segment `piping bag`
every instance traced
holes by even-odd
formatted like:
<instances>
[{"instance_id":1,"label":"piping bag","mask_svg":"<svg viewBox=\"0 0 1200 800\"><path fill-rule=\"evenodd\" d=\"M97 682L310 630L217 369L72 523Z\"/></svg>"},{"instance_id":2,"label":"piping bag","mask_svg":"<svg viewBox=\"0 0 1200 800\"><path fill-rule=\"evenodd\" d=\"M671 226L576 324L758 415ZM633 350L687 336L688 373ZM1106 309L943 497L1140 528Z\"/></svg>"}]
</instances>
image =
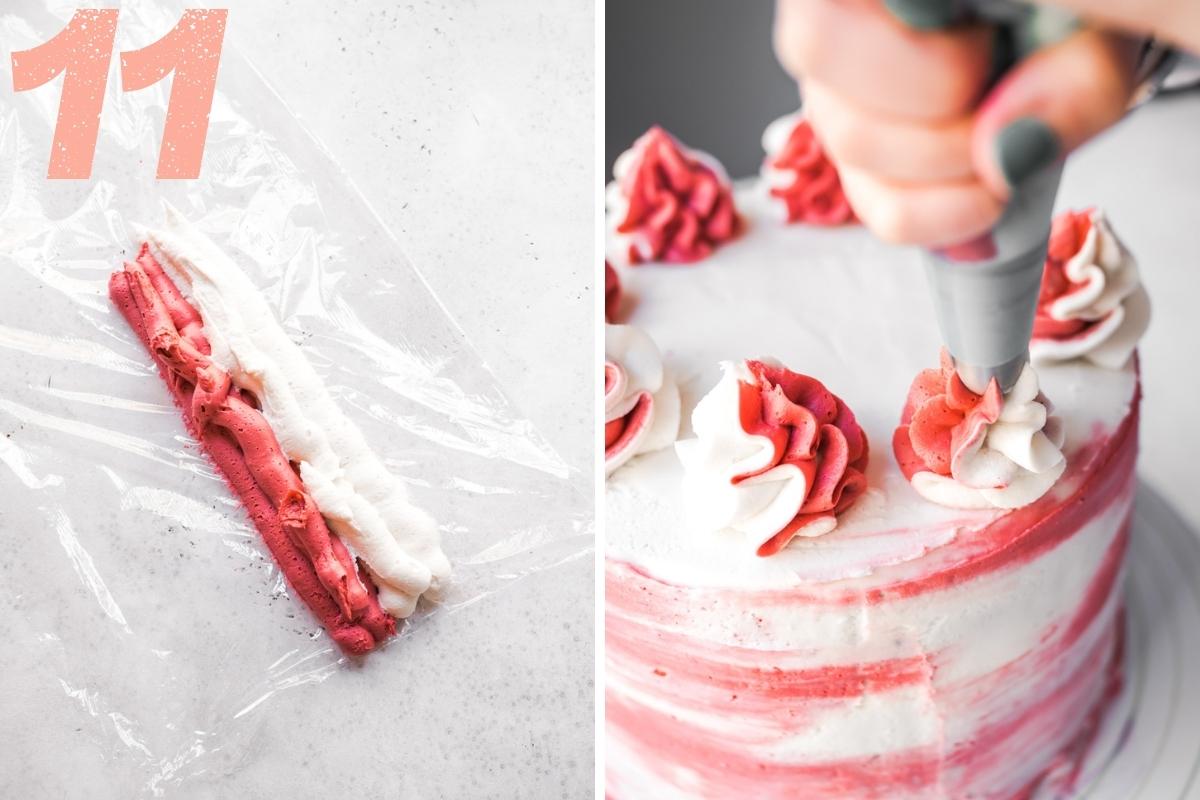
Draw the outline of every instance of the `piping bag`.
<instances>
[{"instance_id":1,"label":"piping bag","mask_svg":"<svg viewBox=\"0 0 1200 800\"><path fill-rule=\"evenodd\" d=\"M992 230L973 241L925 252L925 268L943 341L965 386L981 395L994 377L1003 393L1013 387L1026 363L1052 220L1053 208L1062 169L1061 160L1015 187L1001 219ZM997 62L998 75L1021 55L1061 38L1076 27L1075 20L1061 13L1007 0L985 0L963 4L963 20L987 22L997 27L997 42L1012 45L1006 49L1015 57Z\"/></svg>"}]
</instances>

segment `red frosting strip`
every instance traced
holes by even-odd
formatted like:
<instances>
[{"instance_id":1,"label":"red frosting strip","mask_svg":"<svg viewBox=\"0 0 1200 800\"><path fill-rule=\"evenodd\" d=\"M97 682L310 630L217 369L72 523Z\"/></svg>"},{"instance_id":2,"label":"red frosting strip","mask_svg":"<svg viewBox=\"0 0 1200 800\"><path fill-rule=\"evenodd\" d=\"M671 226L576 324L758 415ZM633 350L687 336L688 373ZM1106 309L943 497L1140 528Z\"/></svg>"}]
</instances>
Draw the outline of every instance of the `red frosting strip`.
<instances>
[{"instance_id":1,"label":"red frosting strip","mask_svg":"<svg viewBox=\"0 0 1200 800\"><path fill-rule=\"evenodd\" d=\"M264 418L232 384L229 376L212 361L199 314L183 297L144 245L136 262L109 277L110 298L150 352L183 413L187 425L244 505L291 586L321 621L334 640L348 653L361 655L395 632L395 622L379 605L373 585L340 540L332 535Z\"/></svg>"},{"instance_id":2,"label":"red frosting strip","mask_svg":"<svg viewBox=\"0 0 1200 800\"><path fill-rule=\"evenodd\" d=\"M712 168L684 152L672 136L660 127L654 126L634 144L639 156L630 172L620 177L619 187L628 204L624 217L618 222L617 231L623 234L634 234L636 241L629 246L629 260L635 264L650 260L688 264L706 257L719 244L735 237L741 230L741 221L736 212L730 188Z\"/></svg>"},{"instance_id":3,"label":"red frosting strip","mask_svg":"<svg viewBox=\"0 0 1200 800\"><path fill-rule=\"evenodd\" d=\"M769 556L781 551L804 526L838 515L851 506L866 489L865 473L869 451L866 435L845 403L815 379L780 366L750 360L746 364L754 379L754 383L740 382L739 422L746 433L767 438L774 445L774 455L769 464L755 472L734 476L736 484L782 464L794 466L804 474L808 489L804 499L790 523L758 548L758 556Z\"/></svg>"},{"instance_id":4,"label":"red frosting strip","mask_svg":"<svg viewBox=\"0 0 1200 800\"><path fill-rule=\"evenodd\" d=\"M962 383L947 352L942 350L940 369L924 370L918 374L911 385L901 421L893 436L893 450L902 472L909 481L917 472L928 471L947 476L951 475L955 456L972 447L998 417L1002 406L1002 396L997 383L993 380L983 395L977 395Z\"/></svg>"},{"instance_id":5,"label":"red frosting strip","mask_svg":"<svg viewBox=\"0 0 1200 800\"><path fill-rule=\"evenodd\" d=\"M1070 280L1065 271L1066 264L1082 247L1090 231L1092 209L1079 212L1065 211L1053 221L1034 323L1033 338L1068 340L1100 322L1080 319L1058 320L1050 316L1050 307L1058 300L1082 287Z\"/></svg>"},{"instance_id":6,"label":"red frosting strip","mask_svg":"<svg viewBox=\"0 0 1200 800\"><path fill-rule=\"evenodd\" d=\"M611 323L616 320L619 309L622 293L619 277L612 265L606 260L605 265L605 321Z\"/></svg>"},{"instance_id":7,"label":"red frosting strip","mask_svg":"<svg viewBox=\"0 0 1200 800\"><path fill-rule=\"evenodd\" d=\"M785 186L775 186L770 189L771 196L778 198L785 204L788 222L801 222L819 225L837 225L855 221L855 217L842 188L839 174L824 152L807 120L801 120L795 125L782 149L768 159L768 166L774 169L793 173L793 180Z\"/></svg>"}]
</instances>

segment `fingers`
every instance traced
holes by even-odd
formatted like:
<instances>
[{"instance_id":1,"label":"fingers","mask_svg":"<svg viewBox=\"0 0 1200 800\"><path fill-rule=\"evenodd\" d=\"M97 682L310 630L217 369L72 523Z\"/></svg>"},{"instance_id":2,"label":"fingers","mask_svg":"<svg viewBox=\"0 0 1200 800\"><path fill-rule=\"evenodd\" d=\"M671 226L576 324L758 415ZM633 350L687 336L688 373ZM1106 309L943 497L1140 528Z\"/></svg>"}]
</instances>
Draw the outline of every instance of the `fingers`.
<instances>
[{"instance_id":1,"label":"fingers","mask_svg":"<svg viewBox=\"0 0 1200 800\"><path fill-rule=\"evenodd\" d=\"M950 32L913 30L896 19L878 0L778 0L775 24L775 45L779 60L795 76L815 79L865 110L907 119L946 120L963 116L974 106L983 91L991 66L991 34L983 27L964 27Z\"/></svg>"},{"instance_id":2,"label":"fingers","mask_svg":"<svg viewBox=\"0 0 1200 800\"><path fill-rule=\"evenodd\" d=\"M850 167L843 167L841 174L842 187L857 215L878 237L893 243L918 245L932 248L952 245L971 240L992 228L1001 216L1003 204L978 180L908 185L881 180L873 174Z\"/></svg>"},{"instance_id":3,"label":"fingers","mask_svg":"<svg viewBox=\"0 0 1200 800\"><path fill-rule=\"evenodd\" d=\"M1193 52L1200 52L1200 4L1192 0L1059 0L1056 4L1073 11L1103 27L1130 32L1139 35L1153 35L1157 38Z\"/></svg>"},{"instance_id":4,"label":"fingers","mask_svg":"<svg viewBox=\"0 0 1200 800\"><path fill-rule=\"evenodd\" d=\"M872 173L878 178L900 182L950 181L967 179L975 175L971 154L972 119L966 116L942 123L916 123L898 118L873 114L853 105L818 81L805 80L803 93L805 113L826 150L836 163Z\"/></svg>"},{"instance_id":5,"label":"fingers","mask_svg":"<svg viewBox=\"0 0 1200 800\"><path fill-rule=\"evenodd\" d=\"M1128 39L1120 35L1084 29L1055 45L1039 50L1014 67L989 94L977 114L971 141L972 161L984 184L999 197L1007 197L1013 187L1117 121L1126 111L1132 92L1137 47Z\"/></svg>"}]
</instances>

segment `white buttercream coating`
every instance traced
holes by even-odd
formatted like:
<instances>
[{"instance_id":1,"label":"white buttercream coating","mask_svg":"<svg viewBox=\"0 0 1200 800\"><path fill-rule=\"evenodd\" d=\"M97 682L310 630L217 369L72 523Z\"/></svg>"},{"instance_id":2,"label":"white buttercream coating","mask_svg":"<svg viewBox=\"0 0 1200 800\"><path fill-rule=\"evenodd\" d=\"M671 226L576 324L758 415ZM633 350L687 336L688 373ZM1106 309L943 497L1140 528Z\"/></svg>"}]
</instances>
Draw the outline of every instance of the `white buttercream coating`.
<instances>
[{"instance_id":1,"label":"white buttercream coating","mask_svg":"<svg viewBox=\"0 0 1200 800\"><path fill-rule=\"evenodd\" d=\"M1061 419L1055 415L1040 394L1037 373L1028 363L1004 400L997 421L985 426L980 436L953 459L950 477L925 470L914 474L911 484L921 495L938 504L958 508L1018 508L1030 504L1047 492L1062 475L1066 465L1062 450L1064 430Z\"/></svg>"},{"instance_id":2,"label":"white buttercream coating","mask_svg":"<svg viewBox=\"0 0 1200 800\"><path fill-rule=\"evenodd\" d=\"M164 229L146 231L149 242L184 279L204 321L214 360L230 373L235 383L256 396L287 458L299 464L300 476L332 529L365 562L379 589L380 604L392 615L403 618L411 615L421 594L435 595L452 570L440 546L440 536L435 520L410 502L404 482L392 475L367 444L360 430L342 413L299 347L289 339L257 288L220 248L169 205Z\"/></svg>"},{"instance_id":3,"label":"white buttercream coating","mask_svg":"<svg viewBox=\"0 0 1200 800\"><path fill-rule=\"evenodd\" d=\"M605 324L605 351L606 369L614 369L618 376L615 391L605 396L605 424L630 414L644 392L653 398L649 423L619 455L605 461L606 475L610 475L634 456L665 448L675 441L680 426L680 402L678 389L664 365L659 351L653 340L643 331L633 326Z\"/></svg>"},{"instance_id":4,"label":"white buttercream coating","mask_svg":"<svg viewBox=\"0 0 1200 800\"><path fill-rule=\"evenodd\" d=\"M774 444L766 437L747 433L740 424L740 382L756 382L744 363L723 362L721 380L694 408L691 419L695 438L678 441L675 449L684 471L683 491L690 523L699 531L720 532L729 529L744 537L750 555L785 527L795 516L809 490L805 475L795 465L779 464L766 470L776 457ZM798 529L797 536L812 537L827 533L836 527L836 519L831 515ZM734 477L765 470L761 474L734 484Z\"/></svg>"},{"instance_id":5,"label":"white buttercream coating","mask_svg":"<svg viewBox=\"0 0 1200 800\"><path fill-rule=\"evenodd\" d=\"M1115 234L1101 210L1090 212L1091 225L1079 251L1064 266L1064 272L1073 285L1070 292L1055 300L1047 309L1050 316L1059 321L1082 320L1095 324L1082 334L1066 339L1036 338L1030 344L1030 354L1036 364L1080 358L1111 369L1118 369L1126 365L1150 321L1149 297L1141 283L1136 259Z\"/></svg>"},{"instance_id":6,"label":"white buttercream coating","mask_svg":"<svg viewBox=\"0 0 1200 800\"><path fill-rule=\"evenodd\" d=\"M669 266L618 267L623 283L639 296L632 319L670 353L685 412L681 439L695 435L688 417L700 399L721 380L720 362L769 355L838 389L869 438L871 452L865 495L839 517L837 530L826 536L798 539L769 559L749 554L744 537L698 529L688 510L684 468L673 449L636 458L609 479L606 491L606 550L611 557L632 561L662 579L682 584L761 588L821 584L843 579L928 571L930 555L949 544L970 538L1006 511L998 508L956 509L929 502L910 486L891 454L891 440L913 377L936 357L941 345L919 253L879 243L862 229L760 225L682 273ZM1096 436L1113 432L1128 413L1137 381L1132 365L1113 371L1077 360L1041 366L1037 371L1041 389L1051 398L1063 423L1063 453L1067 462ZM753 185L737 189L735 201L751 221L765 217L767 201ZM1068 490L1061 480L1051 491Z\"/></svg>"}]
</instances>

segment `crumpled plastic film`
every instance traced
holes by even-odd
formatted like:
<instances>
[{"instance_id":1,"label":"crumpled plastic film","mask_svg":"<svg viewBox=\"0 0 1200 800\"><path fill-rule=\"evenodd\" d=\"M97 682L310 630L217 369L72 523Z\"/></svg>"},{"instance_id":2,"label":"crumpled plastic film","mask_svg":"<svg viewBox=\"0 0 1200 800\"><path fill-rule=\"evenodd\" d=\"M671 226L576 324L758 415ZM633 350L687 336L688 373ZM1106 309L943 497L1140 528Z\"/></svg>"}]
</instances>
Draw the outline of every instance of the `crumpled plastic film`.
<instances>
[{"instance_id":1,"label":"crumpled plastic film","mask_svg":"<svg viewBox=\"0 0 1200 800\"><path fill-rule=\"evenodd\" d=\"M108 274L137 253L137 226L159 224L164 199L181 210L243 267L386 464L410 483L413 500L437 517L455 573L447 598L437 607L425 606L372 659L403 659L407 635L433 615L459 612L521 577L591 553L590 483L571 480L567 465L515 410L387 229L245 58L226 42L200 179L157 182L154 173L171 80L131 94L120 91L119 57L113 56L91 181L47 181L45 174L61 82L30 92L0 95L0 427L0 601L10 609L0 622L8 670L0 731L36 748L37 730L74 724L75 735L99 742L109 768L154 797L234 761L273 694L353 668L287 586L241 507L187 432L152 362L107 298ZM8 51L35 47L61 30L79 3L14 0L0 10L0 33ZM158 39L178 21L182 5L122 2L116 50L136 49ZM0 85L12 86L8 57L0 63Z\"/></svg>"}]
</instances>

